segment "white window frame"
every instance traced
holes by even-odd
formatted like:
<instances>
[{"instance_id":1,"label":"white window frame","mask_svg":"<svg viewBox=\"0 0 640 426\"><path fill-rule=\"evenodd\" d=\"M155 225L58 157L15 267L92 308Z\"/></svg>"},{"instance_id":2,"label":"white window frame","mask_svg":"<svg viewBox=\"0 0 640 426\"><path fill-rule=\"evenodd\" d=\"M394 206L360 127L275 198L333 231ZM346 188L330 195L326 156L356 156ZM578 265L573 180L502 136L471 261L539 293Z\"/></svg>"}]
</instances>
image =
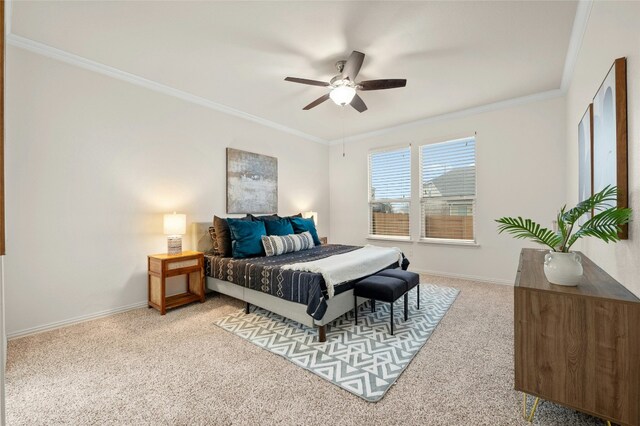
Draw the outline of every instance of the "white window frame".
<instances>
[{"instance_id":1,"label":"white window frame","mask_svg":"<svg viewBox=\"0 0 640 426\"><path fill-rule=\"evenodd\" d=\"M418 146L419 166L418 184L419 206L419 215L420 225L418 242L428 244L456 245L474 247L479 247L477 239L477 205L478 191L477 178L478 168L477 155L478 139L476 134L467 136L435 141L428 143L424 143ZM473 199L473 239L469 240L443 238L423 237L423 223L422 204L424 199L431 198L423 195L422 181L423 177L423 147L438 144L450 143L473 138L475 143L474 152L474 161L476 170L475 183L475 196L453 197L445 197L450 200L458 199L463 200Z\"/></svg>"},{"instance_id":2,"label":"white window frame","mask_svg":"<svg viewBox=\"0 0 640 426\"><path fill-rule=\"evenodd\" d=\"M413 153L411 144L403 144L368 150L367 159L367 167L368 175L367 196L368 202L367 239L372 240L400 241L407 242L411 242L412 216L411 212L412 204L413 187L412 164ZM409 156L410 195L409 198L391 199L382 199L372 200L372 186L371 163L371 155L379 153L402 150L408 148ZM395 203L408 203L409 229L409 235L405 236L379 235L371 234L372 226L372 204L383 203Z\"/></svg>"}]
</instances>

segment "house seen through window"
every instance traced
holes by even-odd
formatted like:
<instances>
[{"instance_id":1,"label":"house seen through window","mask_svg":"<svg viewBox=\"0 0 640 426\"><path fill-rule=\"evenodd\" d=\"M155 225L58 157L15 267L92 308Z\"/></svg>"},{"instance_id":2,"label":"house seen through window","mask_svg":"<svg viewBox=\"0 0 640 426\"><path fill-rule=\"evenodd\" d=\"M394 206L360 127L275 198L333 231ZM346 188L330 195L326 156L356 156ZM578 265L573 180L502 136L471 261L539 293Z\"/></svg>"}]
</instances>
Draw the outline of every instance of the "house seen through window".
<instances>
[{"instance_id":1,"label":"house seen through window","mask_svg":"<svg viewBox=\"0 0 640 426\"><path fill-rule=\"evenodd\" d=\"M474 216L476 191L475 137L468 138L420 146L420 175L421 237L426 238L474 241Z\"/></svg>"}]
</instances>

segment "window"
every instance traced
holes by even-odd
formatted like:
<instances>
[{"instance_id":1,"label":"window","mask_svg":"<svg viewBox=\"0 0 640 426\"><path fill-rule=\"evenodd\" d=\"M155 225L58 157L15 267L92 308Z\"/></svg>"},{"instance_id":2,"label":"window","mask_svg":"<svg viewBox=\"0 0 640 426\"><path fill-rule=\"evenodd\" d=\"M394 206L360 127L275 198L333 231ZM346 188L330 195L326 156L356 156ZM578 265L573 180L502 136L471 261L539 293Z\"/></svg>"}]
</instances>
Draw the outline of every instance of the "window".
<instances>
[{"instance_id":1,"label":"window","mask_svg":"<svg viewBox=\"0 0 640 426\"><path fill-rule=\"evenodd\" d=\"M369 153L369 235L374 236L409 238L409 218L411 191L411 147L394 149Z\"/></svg>"},{"instance_id":2,"label":"window","mask_svg":"<svg viewBox=\"0 0 640 426\"><path fill-rule=\"evenodd\" d=\"M445 142L420 146L420 173L421 237L431 239L475 241L474 228L474 216L476 193L475 137Z\"/></svg>"}]
</instances>

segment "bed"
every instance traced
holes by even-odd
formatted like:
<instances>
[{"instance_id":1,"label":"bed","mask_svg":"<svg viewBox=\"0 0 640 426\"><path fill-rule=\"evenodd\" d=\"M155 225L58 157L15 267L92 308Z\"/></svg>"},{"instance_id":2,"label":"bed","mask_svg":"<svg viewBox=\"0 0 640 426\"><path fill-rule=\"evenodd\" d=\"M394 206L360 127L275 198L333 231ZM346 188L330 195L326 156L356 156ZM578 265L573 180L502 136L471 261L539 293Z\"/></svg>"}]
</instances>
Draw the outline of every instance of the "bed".
<instances>
[{"instance_id":1,"label":"bed","mask_svg":"<svg viewBox=\"0 0 640 426\"><path fill-rule=\"evenodd\" d=\"M320 259L358 249L358 246L338 245L333 244L317 246L312 249L277 256L242 259L227 258L206 254L211 251L211 241L208 233L209 223L195 223L192 230L192 241L196 242L195 249L205 253L205 268L206 285L209 290L228 295L247 303L247 311L250 305L255 305L308 326L318 328L318 337L320 342L326 341L326 325L354 308L353 287L357 280L341 284L335 287L335 295L328 299L326 285L321 274L317 273L283 269L283 265ZM402 266L396 263L380 269ZM367 299L358 299L358 304L364 303Z\"/></svg>"}]
</instances>

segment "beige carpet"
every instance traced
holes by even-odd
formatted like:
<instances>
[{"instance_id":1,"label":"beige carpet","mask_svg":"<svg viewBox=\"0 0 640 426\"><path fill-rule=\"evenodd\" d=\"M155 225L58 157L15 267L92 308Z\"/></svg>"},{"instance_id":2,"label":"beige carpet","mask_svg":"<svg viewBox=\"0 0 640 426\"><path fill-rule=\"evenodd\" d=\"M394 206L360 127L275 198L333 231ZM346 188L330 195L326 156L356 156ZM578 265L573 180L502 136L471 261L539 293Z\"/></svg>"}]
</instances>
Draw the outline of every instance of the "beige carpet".
<instances>
[{"instance_id":1,"label":"beige carpet","mask_svg":"<svg viewBox=\"0 0 640 426\"><path fill-rule=\"evenodd\" d=\"M213 319L241 308L243 303L217 294L206 302L171 311L163 318L156 311L145 308L9 342L7 381L7 419L9 425L98 425L115 424L138 425L229 425L233 424L330 425L382 424L415 425L527 425L521 418L521 395L513 390L512 342L513 338L512 287L425 276L421 281L459 288L461 293L430 339L383 399L376 403L368 403L284 359L212 325ZM544 402L539 408L534 425L603 425L600 420Z\"/></svg>"}]
</instances>

